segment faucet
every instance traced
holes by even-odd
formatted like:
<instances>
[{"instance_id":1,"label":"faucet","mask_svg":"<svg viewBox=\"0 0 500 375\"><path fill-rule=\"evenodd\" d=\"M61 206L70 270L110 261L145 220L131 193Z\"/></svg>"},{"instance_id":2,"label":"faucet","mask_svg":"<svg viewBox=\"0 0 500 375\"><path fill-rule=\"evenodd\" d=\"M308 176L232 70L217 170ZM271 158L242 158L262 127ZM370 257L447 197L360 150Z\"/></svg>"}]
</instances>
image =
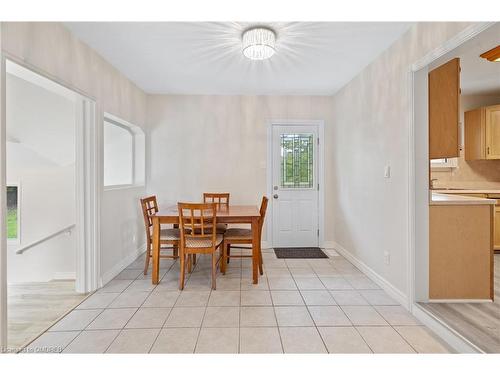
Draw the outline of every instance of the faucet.
<instances>
[{"instance_id":1,"label":"faucet","mask_svg":"<svg viewBox=\"0 0 500 375\"><path fill-rule=\"evenodd\" d=\"M429 186L430 190L434 189L434 181L438 181L438 179L436 178L432 179L431 178Z\"/></svg>"}]
</instances>

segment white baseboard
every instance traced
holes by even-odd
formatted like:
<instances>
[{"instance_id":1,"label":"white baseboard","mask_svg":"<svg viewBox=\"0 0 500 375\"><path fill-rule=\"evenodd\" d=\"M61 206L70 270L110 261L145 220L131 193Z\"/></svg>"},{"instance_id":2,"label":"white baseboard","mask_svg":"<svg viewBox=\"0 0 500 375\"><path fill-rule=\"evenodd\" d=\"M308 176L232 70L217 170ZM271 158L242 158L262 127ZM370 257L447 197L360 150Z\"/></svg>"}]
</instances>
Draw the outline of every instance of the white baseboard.
<instances>
[{"instance_id":1,"label":"white baseboard","mask_svg":"<svg viewBox=\"0 0 500 375\"><path fill-rule=\"evenodd\" d=\"M429 303L493 303L494 301L490 299L432 299L427 302Z\"/></svg>"},{"instance_id":2,"label":"white baseboard","mask_svg":"<svg viewBox=\"0 0 500 375\"><path fill-rule=\"evenodd\" d=\"M328 244L340 254L343 256L355 266L359 269L368 277L379 286L391 297L399 303L409 311L409 303L407 295L401 291L383 277L377 273L375 271L360 260L356 258L353 254L348 251L339 244L333 241L329 241Z\"/></svg>"},{"instance_id":3,"label":"white baseboard","mask_svg":"<svg viewBox=\"0 0 500 375\"><path fill-rule=\"evenodd\" d=\"M336 245L337 244L333 241L324 241L322 245L319 247L326 249L334 249Z\"/></svg>"},{"instance_id":4,"label":"white baseboard","mask_svg":"<svg viewBox=\"0 0 500 375\"><path fill-rule=\"evenodd\" d=\"M412 314L421 322L447 343L449 345L458 353L483 353L483 351L457 332L452 328L441 320L436 317L417 304L413 304L412 309Z\"/></svg>"},{"instance_id":5,"label":"white baseboard","mask_svg":"<svg viewBox=\"0 0 500 375\"><path fill-rule=\"evenodd\" d=\"M481 350L445 323L427 311L417 304L411 303L411 307L406 295L377 273L372 269L357 258L338 243L329 243L328 248L333 248L364 273L368 277L379 286L390 296L413 314L420 321L442 339L450 346L459 353L481 353Z\"/></svg>"},{"instance_id":6,"label":"white baseboard","mask_svg":"<svg viewBox=\"0 0 500 375\"><path fill-rule=\"evenodd\" d=\"M112 268L101 276L99 288L100 288L109 282L121 272L131 263L147 250L145 244L124 258L119 262Z\"/></svg>"},{"instance_id":7,"label":"white baseboard","mask_svg":"<svg viewBox=\"0 0 500 375\"><path fill-rule=\"evenodd\" d=\"M272 248L271 244L267 241L262 241L261 244L261 248L263 249L267 249Z\"/></svg>"},{"instance_id":8,"label":"white baseboard","mask_svg":"<svg viewBox=\"0 0 500 375\"><path fill-rule=\"evenodd\" d=\"M76 272L55 272L53 276L53 280L76 280Z\"/></svg>"}]
</instances>

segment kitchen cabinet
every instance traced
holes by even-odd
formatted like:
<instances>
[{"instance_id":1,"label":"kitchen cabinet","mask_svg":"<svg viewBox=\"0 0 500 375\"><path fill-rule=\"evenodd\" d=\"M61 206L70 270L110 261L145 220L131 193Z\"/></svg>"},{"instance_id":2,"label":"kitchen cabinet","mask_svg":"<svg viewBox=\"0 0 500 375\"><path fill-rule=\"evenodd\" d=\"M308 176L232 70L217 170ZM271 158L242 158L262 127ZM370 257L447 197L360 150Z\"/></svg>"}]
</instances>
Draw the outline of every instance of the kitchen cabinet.
<instances>
[{"instance_id":1,"label":"kitchen cabinet","mask_svg":"<svg viewBox=\"0 0 500 375\"><path fill-rule=\"evenodd\" d=\"M494 210L493 220L494 222L493 236L494 240L494 251L500 251L500 193L496 193L488 192L481 193L477 192L473 193L469 193L464 190L436 190L437 192L446 194L451 195L459 195L471 197L481 198L496 199L497 201Z\"/></svg>"},{"instance_id":2,"label":"kitchen cabinet","mask_svg":"<svg viewBox=\"0 0 500 375\"><path fill-rule=\"evenodd\" d=\"M500 205L497 204L495 207L494 222L494 249L496 250L500 250Z\"/></svg>"},{"instance_id":3,"label":"kitchen cabinet","mask_svg":"<svg viewBox=\"0 0 500 375\"><path fill-rule=\"evenodd\" d=\"M459 203L455 205L442 205L435 203L429 207L429 218L430 222L429 233L429 300L492 300L494 295L493 290L493 254L492 250L493 240L492 236L493 226L493 204L467 205Z\"/></svg>"},{"instance_id":4,"label":"kitchen cabinet","mask_svg":"<svg viewBox=\"0 0 500 375\"><path fill-rule=\"evenodd\" d=\"M500 105L495 105L475 109L465 112L464 117L464 132L465 160L469 161L474 160L500 159Z\"/></svg>"},{"instance_id":5,"label":"kitchen cabinet","mask_svg":"<svg viewBox=\"0 0 500 375\"><path fill-rule=\"evenodd\" d=\"M459 157L459 125L460 93L460 58L455 58L429 72L428 77L429 131L429 158L434 159Z\"/></svg>"}]
</instances>

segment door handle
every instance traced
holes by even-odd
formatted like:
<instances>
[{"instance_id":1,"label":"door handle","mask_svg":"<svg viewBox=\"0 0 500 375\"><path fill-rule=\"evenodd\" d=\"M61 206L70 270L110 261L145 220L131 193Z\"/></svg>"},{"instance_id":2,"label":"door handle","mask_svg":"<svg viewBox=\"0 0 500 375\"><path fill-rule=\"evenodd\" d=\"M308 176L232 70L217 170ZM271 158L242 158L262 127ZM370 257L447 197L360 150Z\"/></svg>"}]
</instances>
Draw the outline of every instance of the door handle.
<instances>
[{"instance_id":1,"label":"door handle","mask_svg":"<svg viewBox=\"0 0 500 375\"><path fill-rule=\"evenodd\" d=\"M273 197L274 199L278 199L279 195L278 197L278 194L274 194Z\"/></svg>"}]
</instances>

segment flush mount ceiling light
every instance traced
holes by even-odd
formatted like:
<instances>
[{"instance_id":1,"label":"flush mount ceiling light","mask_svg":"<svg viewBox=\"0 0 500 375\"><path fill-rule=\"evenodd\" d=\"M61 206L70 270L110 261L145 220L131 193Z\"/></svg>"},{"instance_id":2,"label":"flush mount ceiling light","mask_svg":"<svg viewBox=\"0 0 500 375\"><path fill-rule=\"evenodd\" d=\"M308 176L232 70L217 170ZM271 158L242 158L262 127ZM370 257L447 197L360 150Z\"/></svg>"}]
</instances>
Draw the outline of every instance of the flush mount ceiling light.
<instances>
[{"instance_id":1,"label":"flush mount ceiling light","mask_svg":"<svg viewBox=\"0 0 500 375\"><path fill-rule=\"evenodd\" d=\"M255 27L245 31L242 36L243 55L252 60L264 60L270 58L275 52L275 47L276 35L274 31L268 28L262 27Z\"/></svg>"},{"instance_id":2,"label":"flush mount ceiling light","mask_svg":"<svg viewBox=\"0 0 500 375\"><path fill-rule=\"evenodd\" d=\"M500 62L500 45L480 55L480 57L487 59L488 61L495 62Z\"/></svg>"}]
</instances>

